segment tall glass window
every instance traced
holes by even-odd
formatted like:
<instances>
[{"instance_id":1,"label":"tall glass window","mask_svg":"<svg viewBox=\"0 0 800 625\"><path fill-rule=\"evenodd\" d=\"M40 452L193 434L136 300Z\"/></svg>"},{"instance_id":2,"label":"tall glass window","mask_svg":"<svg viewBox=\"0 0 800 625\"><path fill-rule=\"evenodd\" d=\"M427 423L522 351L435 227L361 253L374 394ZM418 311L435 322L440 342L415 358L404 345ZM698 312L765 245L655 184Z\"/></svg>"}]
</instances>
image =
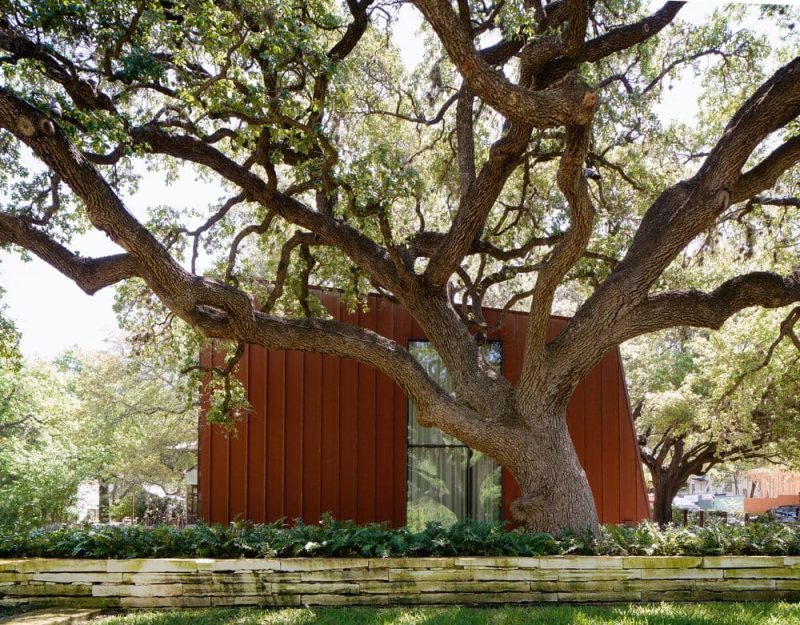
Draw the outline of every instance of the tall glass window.
<instances>
[{"instance_id":1,"label":"tall glass window","mask_svg":"<svg viewBox=\"0 0 800 625\"><path fill-rule=\"evenodd\" d=\"M409 400L408 435L408 476L407 525L414 530L422 529L427 522L437 521L447 525L469 518L490 522L499 521L501 517L501 467L493 460L480 452L471 449L455 438L447 435L437 428L424 428L417 423L415 405ZM408 346L411 353L425 369L430 377L449 392L453 393L453 383L438 354L428 341L411 341ZM502 342L492 341L482 346L482 352L488 363L500 371L502 367Z\"/></svg>"}]
</instances>

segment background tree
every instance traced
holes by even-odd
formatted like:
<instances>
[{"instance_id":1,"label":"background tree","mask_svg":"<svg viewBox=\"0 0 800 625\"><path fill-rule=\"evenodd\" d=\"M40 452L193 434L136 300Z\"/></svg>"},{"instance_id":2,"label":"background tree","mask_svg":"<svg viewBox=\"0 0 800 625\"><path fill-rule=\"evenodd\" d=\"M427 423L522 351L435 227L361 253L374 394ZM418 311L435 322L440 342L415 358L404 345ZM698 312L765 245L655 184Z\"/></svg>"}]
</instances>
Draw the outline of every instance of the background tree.
<instances>
[{"instance_id":1,"label":"background tree","mask_svg":"<svg viewBox=\"0 0 800 625\"><path fill-rule=\"evenodd\" d=\"M120 353L73 351L58 356L52 364L39 361L28 362L18 369L0 376L0 391L8 397L4 419L0 421L0 528L25 528L73 521L79 484L98 482L100 489L100 521L109 521L109 508L133 489L139 491L144 485L159 486L169 495L182 495L183 474L196 463L197 405L185 403L185 393L174 388L173 382L180 374L133 360Z\"/></svg>"},{"instance_id":2,"label":"background tree","mask_svg":"<svg viewBox=\"0 0 800 625\"><path fill-rule=\"evenodd\" d=\"M414 0L425 23L426 58L414 73L405 72L391 41L393 3L370 0L259 3L187 0L171 2L1 2L0 126L3 130L4 205L0 213L0 241L40 256L90 293L119 282L121 321L146 343L174 339L196 356L189 328L207 338L231 341L231 361L215 373L228 376L245 341L276 349L310 350L357 360L390 375L416 404L420 424L439 428L508 467L523 491L513 515L531 530L597 528L597 516L590 489L566 429L566 403L577 384L608 350L632 338L674 326L717 328L738 311L753 306L778 308L800 300L800 267L729 271L703 292L680 278L700 236L712 237L740 208L769 191L800 159L800 58L791 16L764 8L761 23L771 23L779 46L741 25L744 9L728 9L700 27L674 22L683 4L671 1L650 15L631 0L482 3ZM312 292L313 284L343 288L355 307L369 288L397 298L418 321L453 377L454 397L436 385L403 346L327 317ZM170 172L188 163L219 184L223 198L186 215L164 205L147 211L124 204L143 163ZM515 389L481 357L479 347L490 328L481 317L481 305L490 302L530 308L522 375ZM662 125L655 110L664 81L685 65L700 73L712 101L698 130ZM554 339L546 339L549 317L559 287L580 279L575 315ZM122 249L119 254L93 259L73 252L70 235L88 227L104 232ZM226 413L235 389L221 381L215 416ZM602 170L602 184L586 180L586 164ZM29 153L41 164L28 168Z\"/></svg>"},{"instance_id":3,"label":"background tree","mask_svg":"<svg viewBox=\"0 0 800 625\"><path fill-rule=\"evenodd\" d=\"M175 386L179 373L146 361L142 362L126 357L125 353L72 351L58 358L58 365L69 374L69 391L77 400L75 437L78 453L78 462L85 480L98 481L100 497L99 521L108 522L110 506L125 496L131 488L140 489L144 484L159 486L166 494L183 496L183 474L196 463L196 446L198 422L198 402L186 403L185 393Z\"/></svg>"},{"instance_id":4,"label":"background tree","mask_svg":"<svg viewBox=\"0 0 800 625\"><path fill-rule=\"evenodd\" d=\"M775 342L773 328L780 320L763 312L739 317L715 335L703 330L672 330L663 335L638 340L626 347L628 376L642 458L651 475L654 492L654 520L661 524L672 522L672 501L691 475L704 476L716 466L778 462L797 465L800 439L800 355L788 339L776 344L768 364L764 364L765 354Z\"/></svg>"},{"instance_id":5,"label":"background tree","mask_svg":"<svg viewBox=\"0 0 800 625\"><path fill-rule=\"evenodd\" d=\"M74 439L71 435L71 419L74 403L57 371L45 362L32 362L27 365L0 372L0 396L6 397L0 417L0 529L24 529L72 520L69 509L73 504L81 476L74 466L75 452Z\"/></svg>"}]
</instances>

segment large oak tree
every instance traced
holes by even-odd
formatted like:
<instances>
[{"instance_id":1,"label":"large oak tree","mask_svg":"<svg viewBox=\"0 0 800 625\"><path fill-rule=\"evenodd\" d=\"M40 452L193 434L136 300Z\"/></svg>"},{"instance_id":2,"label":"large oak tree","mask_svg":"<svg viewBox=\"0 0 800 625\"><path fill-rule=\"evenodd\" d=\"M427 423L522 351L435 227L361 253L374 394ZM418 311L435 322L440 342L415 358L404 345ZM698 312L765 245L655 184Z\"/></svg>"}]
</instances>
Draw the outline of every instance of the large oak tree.
<instances>
[{"instance_id":1,"label":"large oak tree","mask_svg":"<svg viewBox=\"0 0 800 625\"><path fill-rule=\"evenodd\" d=\"M4 165L0 241L37 255L89 293L125 281L122 292L166 316L145 338L180 320L204 337L330 354L363 362L391 376L418 406L418 419L493 457L512 472L523 490L513 514L531 530L596 528L598 519L590 489L565 426L567 401L577 384L608 350L631 338L673 326L719 327L734 313L751 306L781 307L800 299L800 266L783 275L761 269L731 276L706 291L682 287L673 263L700 235L714 229L730 210L771 189L800 159L800 59L785 54L771 74L758 72L766 47L757 37L727 29L721 17L705 28L675 23L683 3L669 2L649 15L630 0L413 1L427 28L418 42L427 52L416 72L404 72L390 36L396 3L380 0L314 1L190 0L70 2L0 0L0 123ZM370 288L396 298L409 310L443 358L454 383L454 396L437 386L404 348L369 331L327 319L312 294L315 285L340 287L355 298ZM145 217L122 200L136 178L139 161L167 170L181 163L195 166L228 194L188 215L162 205ZM718 87L715 121L691 136L665 130L652 110L670 73L712 57L706 79ZM480 312L486 302L530 308L521 381L514 388L482 359L479 345L491 331ZM559 287L579 278L591 288L562 332L548 340L548 321ZM70 237L86 227L103 231L122 251L97 259L78 254ZM600 185L586 177L587 164L603 173ZM783 18L765 11L778 30ZM28 167L28 153L44 165Z\"/></svg>"}]
</instances>

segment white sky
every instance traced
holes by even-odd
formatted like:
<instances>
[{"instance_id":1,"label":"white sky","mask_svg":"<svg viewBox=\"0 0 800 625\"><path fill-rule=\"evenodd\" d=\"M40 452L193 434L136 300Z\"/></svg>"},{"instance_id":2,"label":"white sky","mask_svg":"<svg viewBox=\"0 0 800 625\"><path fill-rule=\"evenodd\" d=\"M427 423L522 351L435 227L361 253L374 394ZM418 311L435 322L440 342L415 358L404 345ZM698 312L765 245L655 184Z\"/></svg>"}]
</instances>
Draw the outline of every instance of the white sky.
<instances>
[{"instance_id":1,"label":"white sky","mask_svg":"<svg viewBox=\"0 0 800 625\"><path fill-rule=\"evenodd\" d=\"M22 335L22 352L29 357L36 355L48 358L76 344L88 349L104 347L104 342L118 330L113 309L113 288L105 289L92 296L85 295L76 285L45 263L35 258L27 263L8 253L0 253L0 285L7 291L4 299ZM166 187L162 176L146 173L138 192L124 199L133 213L142 214L148 206L167 204L180 208L206 205L220 196L220 190L214 185L197 180L188 168L176 183ZM660 111L663 118L691 122L696 111L696 91L691 77L673 81L673 89L665 92ZM421 51L414 43L419 22L418 12L408 4L401 8L394 42L400 47L404 63L409 67L415 66L421 58ZM73 247L86 256L97 256L121 251L101 233L94 232L78 239ZM692 2L679 13L682 19L698 23L720 3L707 0ZM652 6L657 8L662 2L653 2ZM797 4L800 0L794 0L785 4Z\"/></svg>"}]
</instances>

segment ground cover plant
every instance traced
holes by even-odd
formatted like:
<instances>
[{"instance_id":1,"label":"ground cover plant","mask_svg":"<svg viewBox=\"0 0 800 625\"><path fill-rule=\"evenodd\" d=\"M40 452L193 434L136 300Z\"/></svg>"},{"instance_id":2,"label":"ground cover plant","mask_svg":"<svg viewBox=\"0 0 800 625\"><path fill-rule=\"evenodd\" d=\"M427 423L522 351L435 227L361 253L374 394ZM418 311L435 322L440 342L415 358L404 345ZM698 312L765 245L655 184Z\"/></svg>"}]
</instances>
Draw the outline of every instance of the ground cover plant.
<instances>
[{"instance_id":1,"label":"ground cover plant","mask_svg":"<svg viewBox=\"0 0 800 625\"><path fill-rule=\"evenodd\" d=\"M180 529L163 526L151 528L132 526L39 530L17 533L0 533L0 557L102 558L214 557L219 558L258 557L410 557L466 555L489 556L600 555L800 555L800 528L781 524L753 523L742 526L716 524L705 527L659 527L647 522L635 527L604 526L596 537L589 530L581 534L567 532L557 535L528 533L521 529L507 530L500 525L470 521L456 524L448 528L433 522L417 533L404 528L393 529L381 524L358 525L350 522L339 522L328 518L316 525L278 523L263 525L235 524L227 527L202 525Z\"/></svg>"},{"instance_id":2,"label":"ground cover plant","mask_svg":"<svg viewBox=\"0 0 800 625\"><path fill-rule=\"evenodd\" d=\"M694 625L792 625L800 623L800 606L781 603L757 604L677 604L635 605L608 607L542 607L483 609L472 608L378 609L264 610L212 610L169 612L142 612L109 618L98 625L442 625Z\"/></svg>"}]
</instances>

